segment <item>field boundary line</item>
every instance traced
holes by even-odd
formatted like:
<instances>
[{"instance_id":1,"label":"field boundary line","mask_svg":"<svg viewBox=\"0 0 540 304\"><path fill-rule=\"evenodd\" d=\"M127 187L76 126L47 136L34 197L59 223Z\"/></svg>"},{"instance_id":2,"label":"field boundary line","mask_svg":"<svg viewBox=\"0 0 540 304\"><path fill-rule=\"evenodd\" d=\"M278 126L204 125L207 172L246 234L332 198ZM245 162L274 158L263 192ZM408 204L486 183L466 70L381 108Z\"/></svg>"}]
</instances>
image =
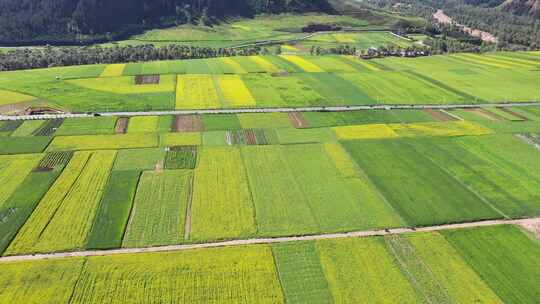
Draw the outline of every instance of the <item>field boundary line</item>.
<instances>
[{"instance_id":1,"label":"field boundary line","mask_svg":"<svg viewBox=\"0 0 540 304\"><path fill-rule=\"evenodd\" d=\"M112 112L78 113L51 114L39 115L0 115L0 121L21 120L40 120L70 118L85 118L97 116L116 116L120 117L147 116L186 115L219 114L263 113L282 113L305 112L341 112L350 111L373 110L411 109L461 109L474 108L497 107L505 108L512 107L540 106L540 101L534 101L532 102L485 103L469 104L373 104L340 106L325 106L303 107L274 107L262 108L210 109L176 110L154 111L128 112Z\"/></svg>"},{"instance_id":2,"label":"field boundary line","mask_svg":"<svg viewBox=\"0 0 540 304\"><path fill-rule=\"evenodd\" d=\"M204 243L175 245L160 246L140 248L128 248L101 250L96 250L52 253L11 256L0 257L0 263L8 262L34 260L55 259L73 257L84 257L142 253L180 251L185 250L240 246L262 244L267 244L282 243L300 241L310 241L347 238L355 238L379 236L402 234L424 232L430 232L454 229L460 229L500 225L521 225L530 224L531 222L540 223L540 217L528 218L510 220L488 220L430 226L411 228L407 227L384 229L355 231L342 233L334 233L310 235L243 239Z\"/></svg>"}]
</instances>

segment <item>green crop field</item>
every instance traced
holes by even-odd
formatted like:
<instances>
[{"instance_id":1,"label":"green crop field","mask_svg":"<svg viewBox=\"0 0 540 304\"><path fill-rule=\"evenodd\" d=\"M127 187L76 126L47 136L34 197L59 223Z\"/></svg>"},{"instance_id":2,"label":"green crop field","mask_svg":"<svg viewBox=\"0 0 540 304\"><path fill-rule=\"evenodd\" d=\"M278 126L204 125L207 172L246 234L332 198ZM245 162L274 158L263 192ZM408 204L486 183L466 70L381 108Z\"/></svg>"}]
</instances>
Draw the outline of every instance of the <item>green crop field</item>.
<instances>
[{"instance_id":1,"label":"green crop field","mask_svg":"<svg viewBox=\"0 0 540 304\"><path fill-rule=\"evenodd\" d=\"M200 249L161 253L142 253L35 261L3 262L0 277L0 302L47 303L69 302L78 303L114 303L137 302L151 298L157 301L175 301L195 303L283 303L298 302L321 303L347 303L396 301L401 303L446 302L517 303L534 303L539 291L535 279L538 275L538 243L514 226L496 226L397 236L339 239L264 245L239 246L226 248Z\"/></svg>"},{"instance_id":2,"label":"green crop field","mask_svg":"<svg viewBox=\"0 0 540 304\"><path fill-rule=\"evenodd\" d=\"M39 100L39 104L70 111L130 111L192 109L318 106L329 105L394 104L448 104L504 102L527 102L540 100L540 89L534 84L538 77L534 69L537 65L535 61L509 57L508 53L470 55L432 56L412 59L391 57L382 59L364 60L350 56L314 56L300 55L260 56L132 63L126 64L121 76L101 77L104 65L56 68L25 71L0 72L0 89L10 94L25 94ZM136 85L134 75L160 74L160 84ZM504 77L506 86L495 85L500 77ZM95 132L107 132L108 128L104 124ZM6 106L20 102L16 97L13 102L5 101ZM534 53L518 53L527 56ZM66 132L65 126L58 131ZM403 39L392 36L399 41Z\"/></svg>"},{"instance_id":3,"label":"green crop field","mask_svg":"<svg viewBox=\"0 0 540 304\"><path fill-rule=\"evenodd\" d=\"M253 235L256 231L253 206L246 173L240 152L238 148L218 147L214 148L203 148L200 152L200 160L194 176L193 199L191 209L191 228L190 239L196 240L246 237Z\"/></svg>"},{"instance_id":4,"label":"green crop field","mask_svg":"<svg viewBox=\"0 0 540 304\"><path fill-rule=\"evenodd\" d=\"M436 55L417 58L388 57L366 60L356 56L308 55L310 46L410 46L413 42L384 31L395 23L373 24L351 17L332 17L316 14L298 17L292 15L258 16L253 20L230 19L211 27L185 25L147 32L121 44L135 43L228 46L253 41L299 37L308 20L373 31L322 33L295 44L282 45L282 54L124 63L0 72L0 191L0 303L490 303L536 303L540 297L540 145L540 107L527 103L540 100L539 74L540 52L531 52ZM55 116L6 116L25 113L28 106L86 113L87 117ZM149 75L158 83L140 84L141 76ZM377 105L376 109L354 109L353 105ZM423 104L453 105L445 108L427 107ZM397 12L392 20L405 20ZM399 103L401 110L387 107ZM224 33L233 38L223 41Z\"/></svg>"},{"instance_id":5,"label":"green crop field","mask_svg":"<svg viewBox=\"0 0 540 304\"><path fill-rule=\"evenodd\" d=\"M431 160L415 151L406 140L378 140L376 141L345 141L344 145L358 163L393 206L404 218L409 223L415 225L427 225L450 222L502 217L503 215L481 200L478 195L461 182L457 180Z\"/></svg>"},{"instance_id":6,"label":"green crop field","mask_svg":"<svg viewBox=\"0 0 540 304\"><path fill-rule=\"evenodd\" d=\"M144 171L140 178L129 221L123 243L123 247L140 247L158 245L165 245L179 243L183 238L184 225L186 210L191 189L191 172L179 170L169 170L161 172Z\"/></svg>"},{"instance_id":7,"label":"green crop field","mask_svg":"<svg viewBox=\"0 0 540 304\"><path fill-rule=\"evenodd\" d=\"M23 138L34 144L32 140L46 138L48 146L20 154L0 153L0 208L7 214L6 223L15 223L13 227L4 226L7 232L2 245L6 254L72 250L84 248L114 248L202 242L254 237L325 233L410 226L421 226L492 219L534 217L539 215L540 165L536 146L518 136L539 125L537 120L506 120L499 123L508 126L503 130L476 118L474 112L462 110L454 112L467 120L439 120L443 114L420 110L372 110L374 111L283 113L225 114L199 115L199 132L176 131L172 125L185 122L171 116L142 116L130 118L128 134L95 134L114 128L115 117L39 121L40 126L60 122L59 129L46 136L1 136L11 146ZM80 228L58 237L68 217L74 222L74 212L80 213ZM24 184L36 186L37 195L23 203L17 198L25 193ZM91 160L98 155L109 155L101 166ZM28 132L26 122L9 132ZM84 209L72 202L89 200ZM526 108L511 108L511 113L521 113ZM96 189L92 195L83 193L86 189ZM21 210L13 211L12 204L21 205Z\"/></svg>"}]
</instances>

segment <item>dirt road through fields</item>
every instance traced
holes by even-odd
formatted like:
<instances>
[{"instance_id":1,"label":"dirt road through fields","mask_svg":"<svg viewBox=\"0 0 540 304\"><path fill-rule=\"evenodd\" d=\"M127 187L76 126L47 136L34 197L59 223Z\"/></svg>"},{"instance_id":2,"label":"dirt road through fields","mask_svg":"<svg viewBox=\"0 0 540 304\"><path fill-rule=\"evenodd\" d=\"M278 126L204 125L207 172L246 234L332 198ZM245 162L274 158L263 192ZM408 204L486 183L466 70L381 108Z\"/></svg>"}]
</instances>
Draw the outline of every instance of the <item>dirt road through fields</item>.
<instances>
[{"instance_id":1,"label":"dirt road through fields","mask_svg":"<svg viewBox=\"0 0 540 304\"><path fill-rule=\"evenodd\" d=\"M176 251L196 249L250 245L257 244L267 244L300 241L363 237L378 236L411 233L437 231L453 229L458 229L509 224L519 225L528 230L533 229L530 227L540 227L540 217L515 220L492 220L453 224L432 226L416 228L401 228L377 230L356 231L345 233L326 234L299 236L294 236L270 238L258 238L194 244L176 245L141 248L129 248L106 250L92 251L65 252L42 254L0 257L0 263L17 261L34 260L53 259L71 257L104 256L109 255L142 253Z\"/></svg>"},{"instance_id":2,"label":"dirt road through fields","mask_svg":"<svg viewBox=\"0 0 540 304\"><path fill-rule=\"evenodd\" d=\"M478 104L423 104L387 105L385 104L338 106L301 107L263 108L213 109L176 110L158 111L124 112L109 112L87 113L72 113L56 114L34 115L0 115L0 121L17 120L36 120L49 119L72 118L80 118L98 116L118 116L122 117L145 116L187 115L216 114L231 114L254 113L284 113L307 112L315 112L319 111L330 112L360 111L365 110L419 109L440 109L438 110L477 108L494 107L506 108L511 107L517 107L540 106L540 102L535 101L533 102L486 103Z\"/></svg>"}]
</instances>

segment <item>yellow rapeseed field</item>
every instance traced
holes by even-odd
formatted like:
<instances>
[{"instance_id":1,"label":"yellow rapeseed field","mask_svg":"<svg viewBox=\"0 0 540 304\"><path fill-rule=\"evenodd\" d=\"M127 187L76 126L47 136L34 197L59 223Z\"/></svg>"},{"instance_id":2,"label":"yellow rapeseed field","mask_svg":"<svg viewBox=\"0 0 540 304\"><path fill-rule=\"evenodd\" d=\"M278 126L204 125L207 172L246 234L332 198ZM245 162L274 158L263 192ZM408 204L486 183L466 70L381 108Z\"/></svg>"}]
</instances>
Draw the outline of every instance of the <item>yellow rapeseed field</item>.
<instances>
[{"instance_id":1,"label":"yellow rapeseed field","mask_svg":"<svg viewBox=\"0 0 540 304\"><path fill-rule=\"evenodd\" d=\"M336 127L332 128L340 140L363 139L391 138L395 138L399 135L391 128L385 124L371 124L367 125L362 125L348 126Z\"/></svg>"},{"instance_id":2,"label":"yellow rapeseed field","mask_svg":"<svg viewBox=\"0 0 540 304\"><path fill-rule=\"evenodd\" d=\"M160 77L160 84L154 84L136 85L133 77L129 76L101 78L89 78L66 80L68 82L85 88L121 94L141 94L150 93L173 92L175 88L175 81L176 76L172 75L165 75Z\"/></svg>"},{"instance_id":3,"label":"yellow rapeseed field","mask_svg":"<svg viewBox=\"0 0 540 304\"><path fill-rule=\"evenodd\" d=\"M0 90L0 105L16 103L21 102L28 101L36 99L35 97L15 92L4 90Z\"/></svg>"},{"instance_id":4,"label":"yellow rapeseed field","mask_svg":"<svg viewBox=\"0 0 540 304\"><path fill-rule=\"evenodd\" d=\"M236 75L220 75L219 78L219 82L224 99L227 104L233 107L254 107L256 103L251 93L245 84L240 76Z\"/></svg>"},{"instance_id":5,"label":"yellow rapeseed field","mask_svg":"<svg viewBox=\"0 0 540 304\"><path fill-rule=\"evenodd\" d=\"M46 151L62 151L85 150L123 149L136 148L142 148L157 147L158 143L157 134L147 133L137 133L133 134L105 135L56 136L48 147Z\"/></svg>"},{"instance_id":6,"label":"yellow rapeseed field","mask_svg":"<svg viewBox=\"0 0 540 304\"><path fill-rule=\"evenodd\" d=\"M122 76L125 66L125 64L111 64L107 65L101 74L100 77L115 77Z\"/></svg>"},{"instance_id":7,"label":"yellow rapeseed field","mask_svg":"<svg viewBox=\"0 0 540 304\"><path fill-rule=\"evenodd\" d=\"M261 67L267 72L271 73L275 73L280 71L280 69L274 65L269 61L260 56L252 56L248 58L254 62Z\"/></svg>"},{"instance_id":8,"label":"yellow rapeseed field","mask_svg":"<svg viewBox=\"0 0 540 304\"><path fill-rule=\"evenodd\" d=\"M299 56L293 55L281 55L280 57L296 65L306 72L324 72L320 67L305 59Z\"/></svg>"},{"instance_id":9,"label":"yellow rapeseed field","mask_svg":"<svg viewBox=\"0 0 540 304\"><path fill-rule=\"evenodd\" d=\"M355 38L356 34L346 33L340 33L338 34L333 34L334 39L339 43L356 43L356 39Z\"/></svg>"},{"instance_id":10,"label":"yellow rapeseed field","mask_svg":"<svg viewBox=\"0 0 540 304\"><path fill-rule=\"evenodd\" d=\"M6 253L10 255L16 254L27 253L33 251L40 240L41 235L62 203L65 197L85 167L91 155L91 152L76 152L62 173L47 192L8 248Z\"/></svg>"},{"instance_id":11,"label":"yellow rapeseed field","mask_svg":"<svg viewBox=\"0 0 540 304\"><path fill-rule=\"evenodd\" d=\"M92 153L83 170L63 199L61 204L56 211L44 230L40 233L39 240L33 247L38 252L49 252L60 251L83 248L85 244L87 236L92 226L94 218L100 202L102 194L107 183L108 177L116 156L116 151L97 151Z\"/></svg>"},{"instance_id":12,"label":"yellow rapeseed field","mask_svg":"<svg viewBox=\"0 0 540 304\"><path fill-rule=\"evenodd\" d=\"M286 44L281 46L282 48L282 50L290 52L298 52L299 50L299 49L292 45L286 45Z\"/></svg>"},{"instance_id":13,"label":"yellow rapeseed field","mask_svg":"<svg viewBox=\"0 0 540 304\"><path fill-rule=\"evenodd\" d=\"M182 132L180 133L163 133L159 134L160 139L159 139L161 147L182 146L196 146L201 145L201 133L197 132Z\"/></svg>"},{"instance_id":14,"label":"yellow rapeseed field","mask_svg":"<svg viewBox=\"0 0 540 304\"><path fill-rule=\"evenodd\" d=\"M220 60L231 68L233 69L236 74L244 74L248 73L238 62L234 61L234 59L228 57L224 57L219 59Z\"/></svg>"},{"instance_id":15,"label":"yellow rapeseed field","mask_svg":"<svg viewBox=\"0 0 540 304\"><path fill-rule=\"evenodd\" d=\"M401 124L390 124L389 127L401 137L431 136L448 136L481 135L491 134L491 131L474 123L466 121L455 121L451 122L437 122L423 123Z\"/></svg>"},{"instance_id":16,"label":"yellow rapeseed field","mask_svg":"<svg viewBox=\"0 0 540 304\"><path fill-rule=\"evenodd\" d=\"M195 74L191 75L179 75L177 80L176 99L176 109L213 109L221 107L213 79L211 75L198 75Z\"/></svg>"},{"instance_id":17,"label":"yellow rapeseed field","mask_svg":"<svg viewBox=\"0 0 540 304\"><path fill-rule=\"evenodd\" d=\"M333 161L340 173L345 177L353 177L357 176L357 172L355 164L351 158L340 144L334 143L325 143L324 146L325 150L328 155Z\"/></svg>"}]
</instances>

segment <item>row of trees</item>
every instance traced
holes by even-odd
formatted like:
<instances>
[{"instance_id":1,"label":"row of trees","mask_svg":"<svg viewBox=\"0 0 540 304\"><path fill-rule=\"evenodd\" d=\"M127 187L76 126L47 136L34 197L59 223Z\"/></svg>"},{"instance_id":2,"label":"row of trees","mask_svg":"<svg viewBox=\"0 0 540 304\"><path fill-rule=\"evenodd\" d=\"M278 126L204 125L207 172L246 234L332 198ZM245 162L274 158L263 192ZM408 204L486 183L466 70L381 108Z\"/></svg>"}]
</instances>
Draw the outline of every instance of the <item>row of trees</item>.
<instances>
[{"instance_id":1,"label":"row of trees","mask_svg":"<svg viewBox=\"0 0 540 304\"><path fill-rule=\"evenodd\" d=\"M152 45L144 45L140 46L132 46L105 48L99 47L55 47L16 49L0 55L0 71L40 68L75 65L94 64L125 63L143 61L209 58L215 57L238 56L244 56L270 53L269 49L258 47L252 47L239 49L223 48L192 47L188 46L173 45L157 48Z\"/></svg>"}]
</instances>

